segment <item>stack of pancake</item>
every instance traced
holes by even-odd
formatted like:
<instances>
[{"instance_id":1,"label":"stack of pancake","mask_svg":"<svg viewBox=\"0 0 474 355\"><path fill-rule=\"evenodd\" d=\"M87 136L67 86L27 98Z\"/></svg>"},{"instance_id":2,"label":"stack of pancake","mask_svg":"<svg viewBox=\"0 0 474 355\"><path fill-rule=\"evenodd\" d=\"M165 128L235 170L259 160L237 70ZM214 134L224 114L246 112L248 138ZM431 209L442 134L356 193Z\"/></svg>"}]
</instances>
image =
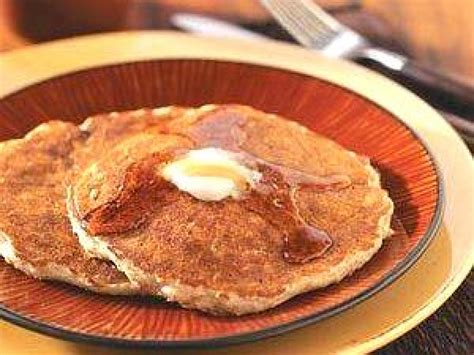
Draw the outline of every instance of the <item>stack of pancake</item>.
<instances>
[{"instance_id":1,"label":"stack of pancake","mask_svg":"<svg viewBox=\"0 0 474 355\"><path fill-rule=\"evenodd\" d=\"M243 314L261 311L275 306L296 295L337 282L359 268L375 254L389 234L393 205L369 161L292 121L245 106L233 105L206 105L199 108L167 107L93 116L78 126L68 122L52 121L38 126L21 139L0 143L0 255L13 266L36 278L60 280L94 291L109 294L137 294L159 296L184 306L216 314ZM193 152L211 150L215 156L225 156L254 174L255 181L238 181L239 192L219 198L202 199L163 174L165 168ZM215 196L211 173L208 166L200 187L208 196ZM235 175L216 172L234 183ZM220 168L213 162L214 172Z\"/></svg>"}]
</instances>

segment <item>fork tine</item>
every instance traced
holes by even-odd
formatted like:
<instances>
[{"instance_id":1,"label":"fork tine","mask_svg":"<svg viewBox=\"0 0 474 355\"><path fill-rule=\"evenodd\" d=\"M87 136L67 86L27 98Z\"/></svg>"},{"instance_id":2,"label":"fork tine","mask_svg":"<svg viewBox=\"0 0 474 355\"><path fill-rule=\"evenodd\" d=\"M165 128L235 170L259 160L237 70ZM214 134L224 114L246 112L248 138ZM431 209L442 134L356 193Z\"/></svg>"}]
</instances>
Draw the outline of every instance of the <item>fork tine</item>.
<instances>
[{"instance_id":1,"label":"fork tine","mask_svg":"<svg viewBox=\"0 0 474 355\"><path fill-rule=\"evenodd\" d=\"M326 15L330 21L326 23L326 21L321 21L314 14L325 11L320 9L310 1L264 0L262 2L285 26L292 35L300 42L307 46L322 47L333 39L337 34L336 29L343 27L335 21L330 22L332 19Z\"/></svg>"},{"instance_id":2,"label":"fork tine","mask_svg":"<svg viewBox=\"0 0 474 355\"><path fill-rule=\"evenodd\" d=\"M371 45L366 39L356 32L338 22L338 20L333 18L311 0L260 0L262 3L274 16L290 34L302 44L307 47L319 50L327 56L352 58L359 53L360 55L362 48L366 48Z\"/></svg>"},{"instance_id":3,"label":"fork tine","mask_svg":"<svg viewBox=\"0 0 474 355\"><path fill-rule=\"evenodd\" d=\"M263 0L262 3L266 6L268 10L272 13L284 23L287 29L297 40L305 45L311 45L313 42L312 36L297 19L295 19L289 10L288 3L282 2L278 0Z\"/></svg>"},{"instance_id":4,"label":"fork tine","mask_svg":"<svg viewBox=\"0 0 474 355\"><path fill-rule=\"evenodd\" d=\"M316 20L316 19L320 21L322 25L323 25L335 32L342 30L345 27L340 23L337 20L327 13L319 6L312 0L300 0L301 8L305 10L307 15L311 18Z\"/></svg>"},{"instance_id":5,"label":"fork tine","mask_svg":"<svg viewBox=\"0 0 474 355\"><path fill-rule=\"evenodd\" d=\"M286 3L290 11L292 11L297 22L300 22L301 24L311 36L314 44L325 43L333 38L337 34L332 28L328 26L323 22L318 19L312 11L312 9L307 7L302 1L295 2L290 1Z\"/></svg>"}]
</instances>

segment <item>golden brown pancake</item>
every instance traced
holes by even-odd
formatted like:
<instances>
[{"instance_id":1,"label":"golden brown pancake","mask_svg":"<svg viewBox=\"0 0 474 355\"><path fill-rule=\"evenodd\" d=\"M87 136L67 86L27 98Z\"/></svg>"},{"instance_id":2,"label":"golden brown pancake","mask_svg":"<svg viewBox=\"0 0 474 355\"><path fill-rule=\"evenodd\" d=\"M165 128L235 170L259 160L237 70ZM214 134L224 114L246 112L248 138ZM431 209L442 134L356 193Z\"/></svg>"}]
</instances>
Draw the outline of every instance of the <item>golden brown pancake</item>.
<instances>
[{"instance_id":1,"label":"golden brown pancake","mask_svg":"<svg viewBox=\"0 0 474 355\"><path fill-rule=\"evenodd\" d=\"M70 219L83 247L94 255L110 260L145 292L162 296L181 305L214 313L242 314L261 311L273 307L298 294L337 282L359 268L375 254L390 231L389 226L394 204L380 185L378 176L367 160L293 122L243 106L228 105L186 110L172 119L164 120L153 130L148 130L146 139L133 135L109 151L82 172L70 187L68 202ZM263 177L258 186L240 199L229 198L212 202L199 200L162 179L159 174L160 167L187 151L205 147L221 148L239 155L244 163L259 171Z\"/></svg>"},{"instance_id":2,"label":"golden brown pancake","mask_svg":"<svg viewBox=\"0 0 474 355\"><path fill-rule=\"evenodd\" d=\"M141 110L120 115L120 119L115 119L118 114L99 115L87 120L79 127L67 122L53 121L40 125L23 138L0 143L0 256L17 268L37 278L54 279L62 280L82 287L101 292L115 294L135 293L139 290L111 262L88 257L73 234L66 212L66 187L70 184L70 180L97 157L131 134L143 131L147 127L153 124L161 113ZM168 110L170 117L180 109ZM142 114L148 117L138 119Z\"/></svg>"}]
</instances>

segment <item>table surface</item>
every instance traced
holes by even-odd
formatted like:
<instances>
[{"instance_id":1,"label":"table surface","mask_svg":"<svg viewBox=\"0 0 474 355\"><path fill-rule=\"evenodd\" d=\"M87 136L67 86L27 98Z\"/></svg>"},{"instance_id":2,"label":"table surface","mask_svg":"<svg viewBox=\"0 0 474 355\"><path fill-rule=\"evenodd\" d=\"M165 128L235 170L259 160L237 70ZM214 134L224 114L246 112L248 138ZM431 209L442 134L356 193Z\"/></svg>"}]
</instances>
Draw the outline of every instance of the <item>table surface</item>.
<instances>
[{"instance_id":1,"label":"table surface","mask_svg":"<svg viewBox=\"0 0 474 355\"><path fill-rule=\"evenodd\" d=\"M434 314L408 333L380 350L376 353L385 354L428 353L447 353L466 354L474 352L474 316L472 300L472 295L474 292L474 274L473 271L451 298ZM279 29L272 23L263 25L250 25L251 28L280 39L289 40L288 35ZM10 37L10 41L15 41L15 47L29 43L23 39L15 38ZM353 20L349 17L349 22Z\"/></svg>"}]
</instances>

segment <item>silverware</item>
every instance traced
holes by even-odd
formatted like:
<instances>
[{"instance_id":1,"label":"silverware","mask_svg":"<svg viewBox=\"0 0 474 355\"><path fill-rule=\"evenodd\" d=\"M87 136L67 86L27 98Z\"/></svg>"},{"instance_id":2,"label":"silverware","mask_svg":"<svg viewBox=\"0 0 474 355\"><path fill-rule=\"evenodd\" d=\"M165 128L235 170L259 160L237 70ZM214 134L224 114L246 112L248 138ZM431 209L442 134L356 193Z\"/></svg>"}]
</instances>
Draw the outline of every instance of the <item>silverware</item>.
<instances>
[{"instance_id":1,"label":"silverware","mask_svg":"<svg viewBox=\"0 0 474 355\"><path fill-rule=\"evenodd\" d=\"M245 29L241 27L225 21L215 19L211 17L204 16L185 13L178 13L170 17L171 23L176 27L185 31L198 34L216 37L235 38L249 40L272 40L270 38ZM468 143L472 144L474 140L474 122L470 121L467 119L459 118L448 113L443 112L443 116L456 128L461 135ZM434 101L427 100L431 103L434 104Z\"/></svg>"},{"instance_id":2,"label":"silverware","mask_svg":"<svg viewBox=\"0 0 474 355\"><path fill-rule=\"evenodd\" d=\"M434 95L443 102L444 106L448 106L459 114L466 113L473 115L474 109L474 86L423 65L399 54L374 46L365 38L342 24L322 9L311 0L261 0L262 3L289 33L293 35L297 41L307 47L319 50L325 55L333 57L338 57L361 61L366 65L387 75L409 87L425 94L420 96Z\"/></svg>"},{"instance_id":3,"label":"silverware","mask_svg":"<svg viewBox=\"0 0 474 355\"><path fill-rule=\"evenodd\" d=\"M270 39L264 36L224 21L204 16L187 13L177 13L171 16L170 21L174 26L189 32L211 36L230 38L248 39L253 40Z\"/></svg>"}]
</instances>

